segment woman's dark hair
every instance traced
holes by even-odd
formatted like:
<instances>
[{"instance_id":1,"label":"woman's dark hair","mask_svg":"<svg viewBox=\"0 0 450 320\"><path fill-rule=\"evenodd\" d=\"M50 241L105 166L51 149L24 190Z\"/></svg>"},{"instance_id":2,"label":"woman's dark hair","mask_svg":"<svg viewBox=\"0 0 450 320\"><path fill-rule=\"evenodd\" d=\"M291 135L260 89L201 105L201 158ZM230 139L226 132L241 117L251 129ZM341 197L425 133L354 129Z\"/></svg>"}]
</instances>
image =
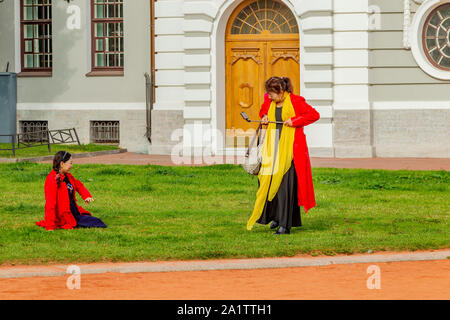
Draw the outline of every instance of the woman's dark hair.
<instances>
[{"instance_id":1,"label":"woman's dark hair","mask_svg":"<svg viewBox=\"0 0 450 320\"><path fill-rule=\"evenodd\" d=\"M60 163L62 162L66 163L65 162L69 161L72 156L69 152L64 151L60 151L54 156L53 163L53 170L57 172L55 173L59 173L60 167Z\"/></svg>"},{"instance_id":2,"label":"woman's dark hair","mask_svg":"<svg viewBox=\"0 0 450 320\"><path fill-rule=\"evenodd\" d=\"M282 91L286 91L289 93L293 93L293 86L291 80L287 77L271 77L271 78L267 80L265 84L265 88L266 92L273 92L278 94L282 92Z\"/></svg>"}]
</instances>

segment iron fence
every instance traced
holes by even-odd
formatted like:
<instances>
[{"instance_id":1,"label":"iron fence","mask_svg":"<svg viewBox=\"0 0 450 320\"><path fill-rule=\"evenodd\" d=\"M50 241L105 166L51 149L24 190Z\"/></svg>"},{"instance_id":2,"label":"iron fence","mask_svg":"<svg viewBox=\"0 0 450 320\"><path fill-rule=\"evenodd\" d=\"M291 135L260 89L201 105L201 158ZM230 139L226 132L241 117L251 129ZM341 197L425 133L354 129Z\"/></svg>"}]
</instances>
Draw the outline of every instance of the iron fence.
<instances>
[{"instance_id":1,"label":"iron fence","mask_svg":"<svg viewBox=\"0 0 450 320\"><path fill-rule=\"evenodd\" d=\"M78 135L75 128L70 129L52 130L48 130L29 132L20 133L15 135L0 135L2 137L10 137L11 148L5 149L0 149L0 151L12 151L13 156L15 156L16 150L25 149L34 147L38 147L46 145L50 154L51 150L51 145L66 144L73 143L77 143L81 150L81 146Z\"/></svg>"}]
</instances>

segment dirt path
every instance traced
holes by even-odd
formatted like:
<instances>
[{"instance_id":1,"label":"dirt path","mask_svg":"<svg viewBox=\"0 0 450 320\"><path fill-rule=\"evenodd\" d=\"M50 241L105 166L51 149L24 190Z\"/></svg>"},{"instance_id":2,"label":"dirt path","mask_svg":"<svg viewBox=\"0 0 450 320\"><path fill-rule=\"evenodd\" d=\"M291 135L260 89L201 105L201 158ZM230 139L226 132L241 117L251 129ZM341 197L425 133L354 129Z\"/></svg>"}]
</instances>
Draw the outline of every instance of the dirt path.
<instances>
[{"instance_id":1,"label":"dirt path","mask_svg":"<svg viewBox=\"0 0 450 320\"><path fill-rule=\"evenodd\" d=\"M269 299L280 300L305 299L450 299L450 260L445 260L336 265L312 267L246 270L223 270L178 272L134 273L127 274L110 273L80 276L81 290L68 290L66 283L70 275L60 277L7 279L0 279L0 299L45 299L68 299L86 299L90 300L103 299L155 299L195 300L215 299L224 300L235 299L240 300ZM367 289L367 281L374 273L368 273L368 266L379 266L381 289Z\"/></svg>"}]
</instances>

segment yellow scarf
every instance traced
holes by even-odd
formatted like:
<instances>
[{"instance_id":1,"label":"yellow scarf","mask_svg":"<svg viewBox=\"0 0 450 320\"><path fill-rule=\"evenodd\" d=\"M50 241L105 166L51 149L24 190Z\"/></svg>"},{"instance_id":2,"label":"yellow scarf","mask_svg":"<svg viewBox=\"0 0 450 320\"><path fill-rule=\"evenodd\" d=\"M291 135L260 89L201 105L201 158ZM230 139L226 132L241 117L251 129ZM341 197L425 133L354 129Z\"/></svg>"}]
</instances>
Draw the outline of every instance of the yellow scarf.
<instances>
[{"instance_id":1,"label":"yellow scarf","mask_svg":"<svg viewBox=\"0 0 450 320\"><path fill-rule=\"evenodd\" d=\"M262 160L261 169L258 175L260 185L256 196L256 200L252 214L247 224L247 230L251 230L256 221L261 217L266 200L272 201L279 189L283 176L290 168L293 157L293 146L295 134L295 128L284 126L279 141L277 152L275 153L276 133L276 123L269 123L261 151L262 155ZM295 116L295 112L290 98L289 93L285 92L284 97L285 98L282 110L282 120L285 121ZM268 114L269 121L276 121L275 111L276 109L276 103L272 102L269 109Z\"/></svg>"}]
</instances>

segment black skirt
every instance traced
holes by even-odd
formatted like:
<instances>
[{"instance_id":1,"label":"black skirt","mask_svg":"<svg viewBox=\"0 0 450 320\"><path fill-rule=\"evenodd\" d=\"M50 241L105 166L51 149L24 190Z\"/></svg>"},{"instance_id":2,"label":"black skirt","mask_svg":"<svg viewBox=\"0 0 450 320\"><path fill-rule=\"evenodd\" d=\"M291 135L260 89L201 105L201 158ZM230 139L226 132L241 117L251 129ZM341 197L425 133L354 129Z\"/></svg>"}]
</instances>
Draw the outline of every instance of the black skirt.
<instances>
[{"instance_id":1,"label":"black skirt","mask_svg":"<svg viewBox=\"0 0 450 320\"><path fill-rule=\"evenodd\" d=\"M298 204L297 187L297 176L293 160L290 168L283 177L281 184L277 193L271 201L266 200L264 208L261 216L257 223L266 225L275 220L281 226L285 228L298 227L302 226L301 222L300 207Z\"/></svg>"},{"instance_id":2,"label":"black skirt","mask_svg":"<svg viewBox=\"0 0 450 320\"><path fill-rule=\"evenodd\" d=\"M274 198L270 201L266 200L262 214L257 223L266 225L273 221L277 222L281 226L285 228L298 227L302 226L301 222L300 207L298 204L298 198L297 194L298 190L297 176L293 160L289 169L284 175L278 191ZM282 124L277 125L277 129L280 133L276 138L276 144L275 153L277 152L279 139L283 126ZM281 108L276 108L276 117L277 121L281 121ZM258 188L259 186L259 179L258 181Z\"/></svg>"},{"instance_id":3,"label":"black skirt","mask_svg":"<svg viewBox=\"0 0 450 320\"><path fill-rule=\"evenodd\" d=\"M64 181L67 186L69 195L70 205L71 212L77 222L76 228L107 228L106 224L102 223L104 222L98 218L88 215L81 215L78 209L74 199L74 189L66 175Z\"/></svg>"}]
</instances>

